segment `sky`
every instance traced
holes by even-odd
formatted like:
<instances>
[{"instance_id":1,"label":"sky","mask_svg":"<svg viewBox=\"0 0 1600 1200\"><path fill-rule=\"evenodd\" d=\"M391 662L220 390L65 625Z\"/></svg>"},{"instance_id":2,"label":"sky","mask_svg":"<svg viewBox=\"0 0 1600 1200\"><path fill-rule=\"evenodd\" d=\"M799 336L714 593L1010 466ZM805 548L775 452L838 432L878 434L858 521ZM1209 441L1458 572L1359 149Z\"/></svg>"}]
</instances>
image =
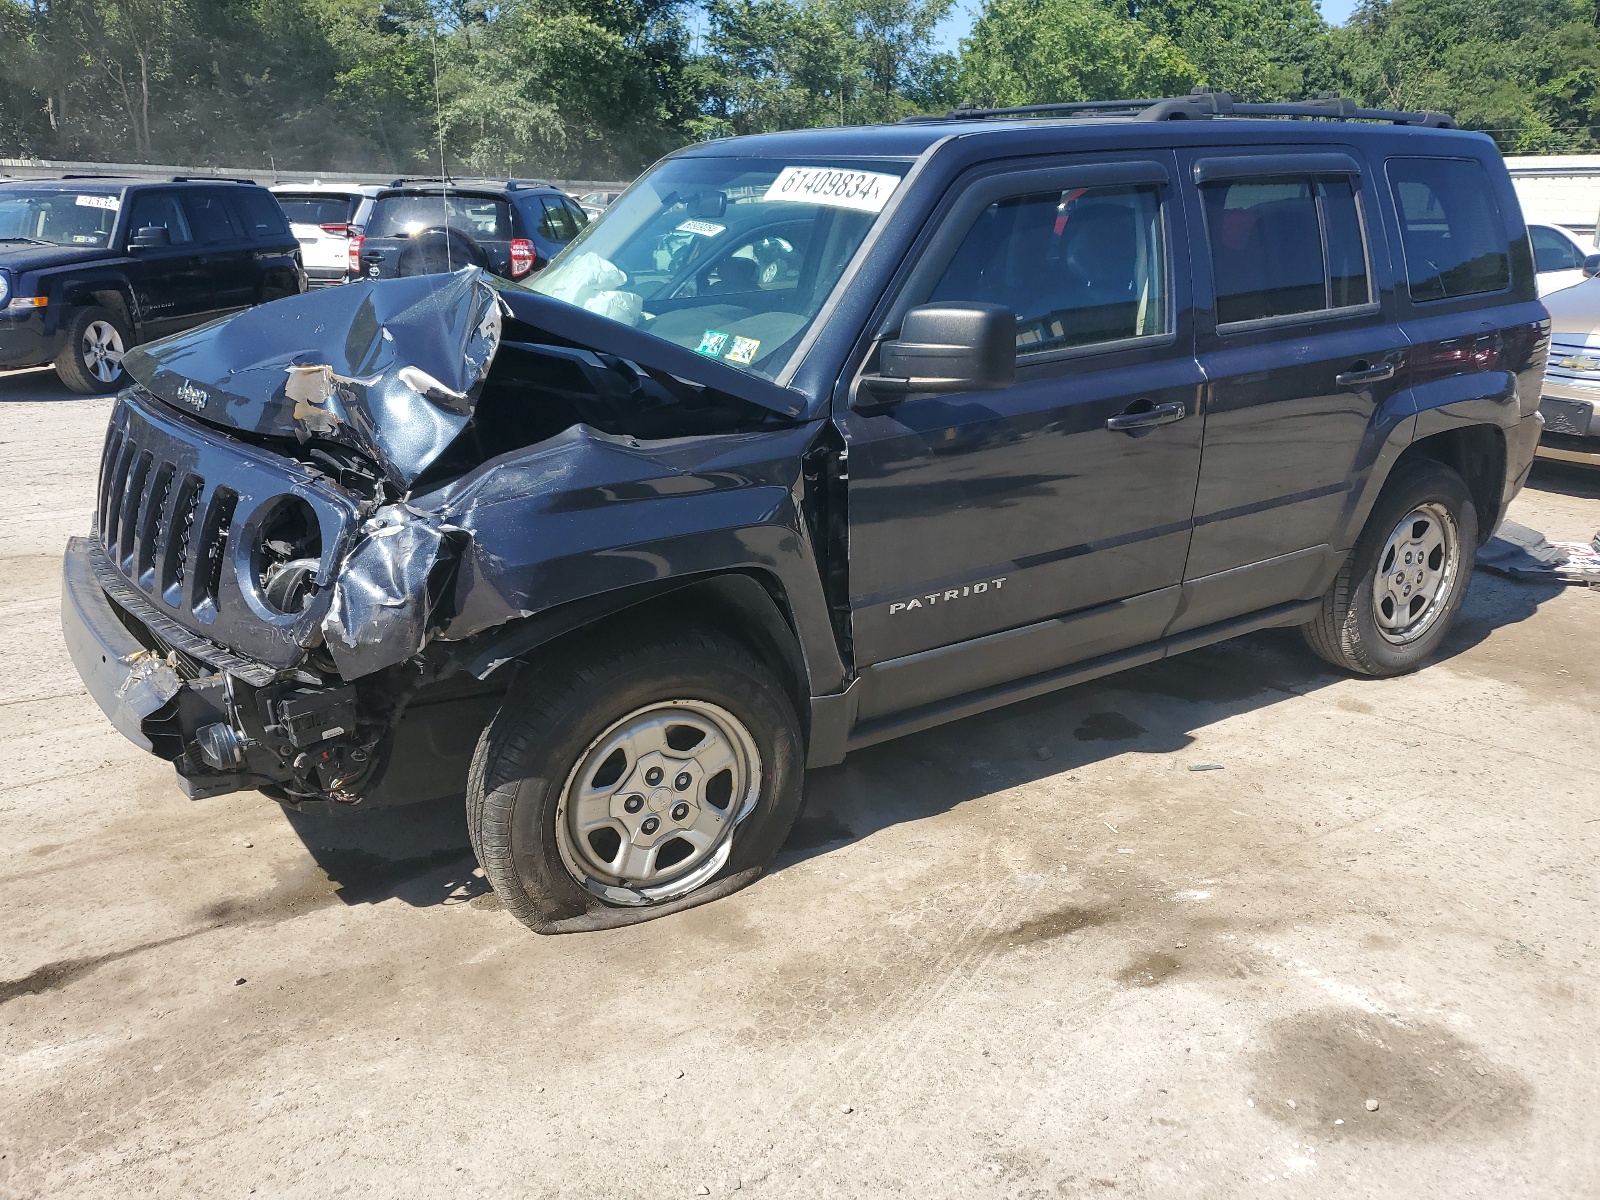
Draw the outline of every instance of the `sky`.
<instances>
[{"instance_id":1,"label":"sky","mask_svg":"<svg viewBox=\"0 0 1600 1200\"><path fill-rule=\"evenodd\" d=\"M981 5L971 0L959 0L951 12L935 31L934 40L936 49L953 52L957 49L960 39L969 33ZM1355 7L1355 0L1320 0L1320 7L1325 20L1332 24L1340 24L1349 18Z\"/></svg>"}]
</instances>

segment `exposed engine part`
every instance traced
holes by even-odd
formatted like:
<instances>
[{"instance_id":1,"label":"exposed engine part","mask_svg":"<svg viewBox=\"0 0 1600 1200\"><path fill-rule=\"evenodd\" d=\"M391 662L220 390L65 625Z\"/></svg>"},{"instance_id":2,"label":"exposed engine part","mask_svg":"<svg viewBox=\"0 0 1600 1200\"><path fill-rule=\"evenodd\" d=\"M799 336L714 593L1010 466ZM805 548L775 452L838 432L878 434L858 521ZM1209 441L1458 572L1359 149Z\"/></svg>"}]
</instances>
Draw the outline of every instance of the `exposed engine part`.
<instances>
[{"instance_id":1,"label":"exposed engine part","mask_svg":"<svg viewBox=\"0 0 1600 1200\"><path fill-rule=\"evenodd\" d=\"M238 731L228 722L219 722L204 726L196 730L195 737L202 760L214 770L222 772L236 772L244 767L246 759L246 749L254 743Z\"/></svg>"},{"instance_id":2,"label":"exposed engine part","mask_svg":"<svg viewBox=\"0 0 1600 1200\"><path fill-rule=\"evenodd\" d=\"M353 685L330 689L300 689L279 698L266 699L263 706L267 717L266 734L283 736L294 748L303 749L331 739L353 735L356 731L356 692Z\"/></svg>"}]
</instances>

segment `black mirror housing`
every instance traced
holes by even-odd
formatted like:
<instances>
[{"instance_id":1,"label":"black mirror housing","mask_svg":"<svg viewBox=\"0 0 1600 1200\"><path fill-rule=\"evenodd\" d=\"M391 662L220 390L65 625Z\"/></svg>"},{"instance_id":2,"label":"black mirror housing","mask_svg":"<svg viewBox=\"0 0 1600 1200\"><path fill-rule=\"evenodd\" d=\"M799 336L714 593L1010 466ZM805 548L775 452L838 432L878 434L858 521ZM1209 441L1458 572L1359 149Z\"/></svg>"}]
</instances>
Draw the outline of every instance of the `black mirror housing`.
<instances>
[{"instance_id":1,"label":"black mirror housing","mask_svg":"<svg viewBox=\"0 0 1600 1200\"><path fill-rule=\"evenodd\" d=\"M1600 253L1586 255L1582 265L1582 270L1585 277L1592 278L1600 275Z\"/></svg>"},{"instance_id":2,"label":"black mirror housing","mask_svg":"<svg viewBox=\"0 0 1600 1200\"><path fill-rule=\"evenodd\" d=\"M939 393L1000 389L1010 386L1015 379L1016 321L1014 310L1000 305L972 302L953 302L920 306L906 313L899 337L879 345L879 375L862 377L861 390L872 393L867 405L881 404L885 397L915 393Z\"/></svg>"},{"instance_id":3,"label":"black mirror housing","mask_svg":"<svg viewBox=\"0 0 1600 1200\"><path fill-rule=\"evenodd\" d=\"M136 230L129 242L129 249L136 249L165 247L171 244L170 231L164 226L149 226Z\"/></svg>"}]
</instances>

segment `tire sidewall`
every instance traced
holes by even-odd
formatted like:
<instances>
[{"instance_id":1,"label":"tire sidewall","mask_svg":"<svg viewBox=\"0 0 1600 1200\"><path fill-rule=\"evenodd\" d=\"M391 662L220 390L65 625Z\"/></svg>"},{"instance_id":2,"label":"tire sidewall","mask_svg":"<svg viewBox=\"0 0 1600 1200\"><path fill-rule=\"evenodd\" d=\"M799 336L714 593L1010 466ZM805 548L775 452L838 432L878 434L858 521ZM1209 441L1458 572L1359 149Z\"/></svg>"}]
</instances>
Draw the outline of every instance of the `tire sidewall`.
<instances>
[{"instance_id":1,"label":"tire sidewall","mask_svg":"<svg viewBox=\"0 0 1600 1200\"><path fill-rule=\"evenodd\" d=\"M1367 523L1354 554L1350 608L1347 618L1362 652L1382 674L1396 674L1412 670L1429 658L1447 637L1470 586L1478 540L1477 510L1467 486L1455 472L1441 465L1429 465L1399 481L1379 501ZM1426 633L1411 643L1397 645L1384 638L1377 623L1373 587L1379 560L1391 536L1403 518L1416 507L1429 502L1444 503L1456 521L1459 557L1447 602Z\"/></svg>"},{"instance_id":2,"label":"tire sidewall","mask_svg":"<svg viewBox=\"0 0 1600 1200\"><path fill-rule=\"evenodd\" d=\"M677 656L587 683L568 696L562 716L522 745L516 761L490 764L488 784L495 784L497 771L519 776L499 783L514 790L510 815L510 860L519 886L541 914L555 920L610 906L571 877L555 841L557 814L569 774L597 736L628 714L655 702L696 699L722 707L746 725L762 757L760 790L755 807L733 830L730 852L722 870L699 885L702 889L732 874L765 863L783 843L798 812L801 789L800 734L792 709L771 680L734 661L709 662ZM642 914L656 905L637 905Z\"/></svg>"}]
</instances>

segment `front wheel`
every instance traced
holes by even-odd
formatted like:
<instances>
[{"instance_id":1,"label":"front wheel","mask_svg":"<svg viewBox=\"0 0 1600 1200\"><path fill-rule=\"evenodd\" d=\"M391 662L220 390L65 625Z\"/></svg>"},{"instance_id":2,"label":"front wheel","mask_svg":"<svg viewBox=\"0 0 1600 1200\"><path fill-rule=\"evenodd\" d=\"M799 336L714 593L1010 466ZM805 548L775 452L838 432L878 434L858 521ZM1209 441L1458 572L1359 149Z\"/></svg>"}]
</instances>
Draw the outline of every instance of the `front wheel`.
<instances>
[{"instance_id":1,"label":"front wheel","mask_svg":"<svg viewBox=\"0 0 1600 1200\"><path fill-rule=\"evenodd\" d=\"M124 379L122 360L127 349L131 347L131 338L121 320L103 307L89 307L76 310L68 320L63 347L56 360L57 375L71 391L84 395L99 394L116 388Z\"/></svg>"},{"instance_id":2,"label":"front wheel","mask_svg":"<svg viewBox=\"0 0 1600 1200\"><path fill-rule=\"evenodd\" d=\"M1321 613L1301 628L1311 648L1330 663L1364 675L1384 677L1408 673L1421 665L1443 641L1464 599L1469 584L1478 542L1477 514L1470 491L1458 474L1443 464L1424 459L1387 484L1355 546L1324 598Z\"/></svg>"},{"instance_id":3,"label":"front wheel","mask_svg":"<svg viewBox=\"0 0 1600 1200\"><path fill-rule=\"evenodd\" d=\"M477 748L468 784L468 824L479 861L503 906L539 933L559 933L631 923L720 897L753 880L781 846L799 810L803 769L802 739L793 706L774 674L740 645L716 633L691 630L662 637L628 636L580 645L544 663L524 668Z\"/></svg>"}]
</instances>

